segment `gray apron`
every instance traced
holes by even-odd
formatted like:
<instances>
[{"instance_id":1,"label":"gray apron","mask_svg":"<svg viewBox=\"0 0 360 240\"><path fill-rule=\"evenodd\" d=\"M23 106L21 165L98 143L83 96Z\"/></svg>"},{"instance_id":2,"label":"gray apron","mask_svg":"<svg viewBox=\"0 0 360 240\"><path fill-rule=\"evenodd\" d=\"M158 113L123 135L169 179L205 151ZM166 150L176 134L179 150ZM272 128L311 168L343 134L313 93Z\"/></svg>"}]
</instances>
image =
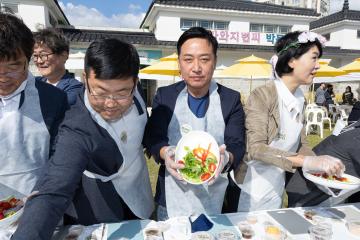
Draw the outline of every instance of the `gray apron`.
<instances>
[{"instance_id":1,"label":"gray apron","mask_svg":"<svg viewBox=\"0 0 360 240\"><path fill-rule=\"evenodd\" d=\"M220 174L217 180L210 187L206 184L199 185L185 184L177 180L165 170L165 189L167 212L169 217L197 215L198 214L205 213L212 215L221 213L225 191L228 184L227 174ZM209 105L205 117L201 118L197 118L190 110L188 104L188 92L186 87L181 91L177 99L173 115L168 128L169 144L176 146L182 135L183 129L192 130L200 130L205 131L212 135L220 146L224 141L225 124L222 113L221 106L220 97L217 91L217 84L212 80L209 91Z\"/></svg>"},{"instance_id":2,"label":"gray apron","mask_svg":"<svg viewBox=\"0 0 360 240\"><path fill-rule=\"evenodd\" d=\"M28 73L27 82L24 91L24 101L20 109L4 114L0 120L0 182L8 187L13 189L25 195L29 195L42 172L43 168L49 157L49 149L50 135L43 118L40 106L38 91L35 86L35 80L31 73Z\"/></svg>"},{"instance_id":3,"label":"gray apron","mask_svg":"<svg viewBox=\"0 0 360 240\"><path fill-rule=\"evenodd\" d=\"M247 163L248 167L243 184L240 184L241 192L238 207L238 211L242 212L263 210L280 208L282 205L282 200L285 184L285 171L282 169L274 165L266 163L260 160L251 160ZM280 115L280 127L278 137L271 142L269 146L285 151L296 152L300 141L300 136L303 125L302 122L290 115L286 107L280 91L279 80L274 80L277 89ZM299 107L300 112L302 108Z\"/></svg>"},{"instance_id":4,"label":"gray apron","mask_svg":"<svg viewBox=\"0 0 360 240\"><path fill-rule=\"evenodd\" d=\"M145 219L150 217L154 207L152 192L149 177L148 171L143 151L142 140L147 119L145 103L136 89L135 96L141 104L144 114L140 115L136 107L132 107L130 111L120 119L127 123L120 126L123 128L119 131L127 133L126 141L122 140L108 122L107 122L97 113L93 110L88 100L88 96L86 92L84 98L85 104L87 108L92 114L92 116L97 123L105 129L106 129L116 143L122 156L124 161L118 172L110 176L102 176L85 170L84 175L88 177L101 180L103 182L111 181L113 184L115 189L127 205L137 217Z\"/></svg>"}]
</instances>

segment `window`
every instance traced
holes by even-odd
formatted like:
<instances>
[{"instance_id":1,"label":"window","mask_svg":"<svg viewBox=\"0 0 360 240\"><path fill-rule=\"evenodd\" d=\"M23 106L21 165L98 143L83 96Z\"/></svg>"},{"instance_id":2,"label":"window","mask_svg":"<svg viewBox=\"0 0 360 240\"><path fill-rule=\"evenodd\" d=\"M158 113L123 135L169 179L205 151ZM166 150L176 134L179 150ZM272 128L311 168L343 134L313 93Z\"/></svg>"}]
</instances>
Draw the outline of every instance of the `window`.
<instances>
[{"instance_id":1,"label":"window","mask_svg":"<svg viewBox=\"0 0 360 240\"><path fill-rule=\"evenodd\" d=\"M219 30L227 30L228 28L228 23L224 22L216 22L215 20L214 24L214 28L212 29Z\"/></svg>"},{"instance_id":2,"label":"window","mask_svg":"<svg viewBox=\"0 0 360 240\"><path fill-rule=\"evenodd\" d=\"M360 38L360 30L357 30L357 38Z\"/></svg>"},{"instance_id":3,"label":"window","mask_svg":"<svg viewBox=\"0 0 360 240\"><path fill-rule=\"evenodd\" d=\"M263 25L261 24L250 24L250 32L263 32Z\"/></svg>"},{"instance_id":4,"label":"window","mask_svg":"<svg viewBox=\"0 0 360 240\"><path fill-rule=\"evenodd\" d=\"M289 26L279 26L279 30L278 33L282 34L286 34L290 32L291 31L291 27Z\"/></svg>"},{"instance_id":5,"label":"window","mask_svg":"<svg viewBox=\"0 0 360 240\"><path fill-rule=\"evenodd\" d=\"M278 25L264 24L250 23L250 32L257 32L268 33L285 34L289 33L291 30L291 26Z\"/></svg>"},{"instance_id":6,"label":"window","mask_svg":"<svg viewBox=\"0 0 360 240\"><path fill-rule=\"evenodd\" d=\"M276 31L276 26L274 25L264 25L264 32L267 33L275 33Z\"/></svg>"},{"instance_id":7,"label":"window","mask_svg":"<svg viewBox=\"0 0 360 240\"><path fill-rule=\"evenodd\" d=\"M55 18L54 18L52 14L49 13L49 21L52 26L55 27L57 26L57 22Z\"/></svg>"},{"instance_id":8,"label":"window","mask_svg":"<svg viewBox=\"0 0 360 240\"><path fill-rule=\"evenodd\" d=\"M182 30L188 29L192 27L196 26L196 22L195 20L181 19L181 29L184 29Z\"/></svg>"},{"instance_id":9,"label":"window","mask_svg":"<svg viewBox=\"0 0 360 240\"><path fill-rule=\"evenodd\" d=\"M18 6L17 4L9 3L2 3L1 1L0 6L2 11L4 11L4 10L15 14L18 13Z\"/></svg>"},{"instance_id":10,"label":"window","mask_svg":"<svg viewBox=\"0 0 360 240\"><path fill-rule=\"evenodd\" d=\"M200 20L199 22L199 26L204 28L207 29L212 29L212 21L206 21Z\"/></svg>"},{"instance_id":11,"label":"window","mask_svg":"<svg viewBox=\"0 0 360 240\"><path fill-rule=\"evenodd\" d=\"M210 30L227 30L228 28L229 22L216 21L206 20L187 19L181 19L180 24L181 31L182 30L186 30L192 27L198 26Z\"/></svg>"}]
</instances>

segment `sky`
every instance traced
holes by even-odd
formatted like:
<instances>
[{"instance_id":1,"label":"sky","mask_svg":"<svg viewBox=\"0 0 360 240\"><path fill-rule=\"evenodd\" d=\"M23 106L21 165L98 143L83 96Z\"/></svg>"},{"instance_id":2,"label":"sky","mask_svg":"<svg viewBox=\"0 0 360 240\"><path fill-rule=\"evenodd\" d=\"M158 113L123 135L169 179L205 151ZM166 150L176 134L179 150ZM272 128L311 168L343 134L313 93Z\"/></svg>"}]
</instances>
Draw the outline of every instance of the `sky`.
<instances>
[{"instance_id":1,"label":"sky","mask_svg":"<svg viewBox=\"0 0 360 240\"><path fill-rule=\"evenodd\" d=\"M153 0L59 0L59 4L72 25L78 26L101 27L133 28L138 28L146 13L152 1ZM331 0L330 8L330 12L335 12L341 10L344 0ZM350 9L356 10L360 10L360 0L349 0L350 4Z\"/></svg>"},{"instance_id":2,"label":"sky","mask_svg":"<svg viewBox=\"0 0 360 240\"><path fill-rule=\"evenodd\" d=\"M102 27L134 28L138 28L145 15L148 8L153 0L81 0L59 0L59 4L72 25L79 26Z\"/></svg>"}]
</instances>

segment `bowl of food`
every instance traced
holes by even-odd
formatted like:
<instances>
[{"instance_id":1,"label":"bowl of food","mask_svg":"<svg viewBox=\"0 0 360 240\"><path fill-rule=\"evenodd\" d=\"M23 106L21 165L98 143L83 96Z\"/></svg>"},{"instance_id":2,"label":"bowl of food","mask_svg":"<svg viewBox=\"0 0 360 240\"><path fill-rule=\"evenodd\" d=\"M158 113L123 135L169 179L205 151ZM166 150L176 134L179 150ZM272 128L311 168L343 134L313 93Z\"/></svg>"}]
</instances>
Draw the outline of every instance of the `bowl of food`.
<instances>
[{"instance_id":1,"label":"bowl of food","mask_svg":"<svg viewBox=\"0 0 360 240\"><path fill-rule=\"evenodd\" d=\"M11 225L17 222L23 211L23 203L21 200L16 198L12 196L8 197L8 198L0 200L0 229L5 229L9 227Z\"/></svg>"},{"instance_id":2,"label":"bowl of food","mask_svg":"<svg viewBox=\"0 0 360 240\"><path fill-rule=\"evenodd\" d=\"M216 141L209 133L201 131L191 131L182 137L178 143L176 148L175 155L175 162L185 165L183 169L179 169L178 171L185 181L192 184L202 184L207 182L214 176L217 169L219 165L220 156L219 151L219 147Z\"/></svg>"}]
</instances>

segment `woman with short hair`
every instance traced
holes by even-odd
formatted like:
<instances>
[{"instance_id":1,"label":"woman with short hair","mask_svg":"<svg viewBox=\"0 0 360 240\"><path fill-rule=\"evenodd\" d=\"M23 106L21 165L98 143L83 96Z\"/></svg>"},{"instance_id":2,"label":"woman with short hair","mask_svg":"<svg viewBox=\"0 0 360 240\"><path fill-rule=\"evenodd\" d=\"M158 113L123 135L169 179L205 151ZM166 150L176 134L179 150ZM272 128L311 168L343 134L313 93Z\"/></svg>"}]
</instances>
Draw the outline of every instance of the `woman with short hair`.
<instances>
[{"instance_id":1,"label":"woman with short hair","mask_svg":"<svg viewBox=\"0 0 360 240\"><path fill-rule=\"evenodd\" d=\"M305 144L302 132L303 126L303 113L305 98L299 85L310 85L319 67L319 60L325 40L322 36L312 32L297 32L289 33L279 39L275 46L276 53L271 60L273 67L273 81L268 81L268 83L255 89L249 97L245 109L246 117L247 153L245 157L247 168L240 167L241 171L237 171L236 179L241 189L238 211L248 211L281 208L285 183L285 172L294 173L297 167L302 167L304 171L312 170L325 172L331 175L340 175L344 169L342 162L338 159L328 156L315 156Z\"/></svg>"}]
</instances>

